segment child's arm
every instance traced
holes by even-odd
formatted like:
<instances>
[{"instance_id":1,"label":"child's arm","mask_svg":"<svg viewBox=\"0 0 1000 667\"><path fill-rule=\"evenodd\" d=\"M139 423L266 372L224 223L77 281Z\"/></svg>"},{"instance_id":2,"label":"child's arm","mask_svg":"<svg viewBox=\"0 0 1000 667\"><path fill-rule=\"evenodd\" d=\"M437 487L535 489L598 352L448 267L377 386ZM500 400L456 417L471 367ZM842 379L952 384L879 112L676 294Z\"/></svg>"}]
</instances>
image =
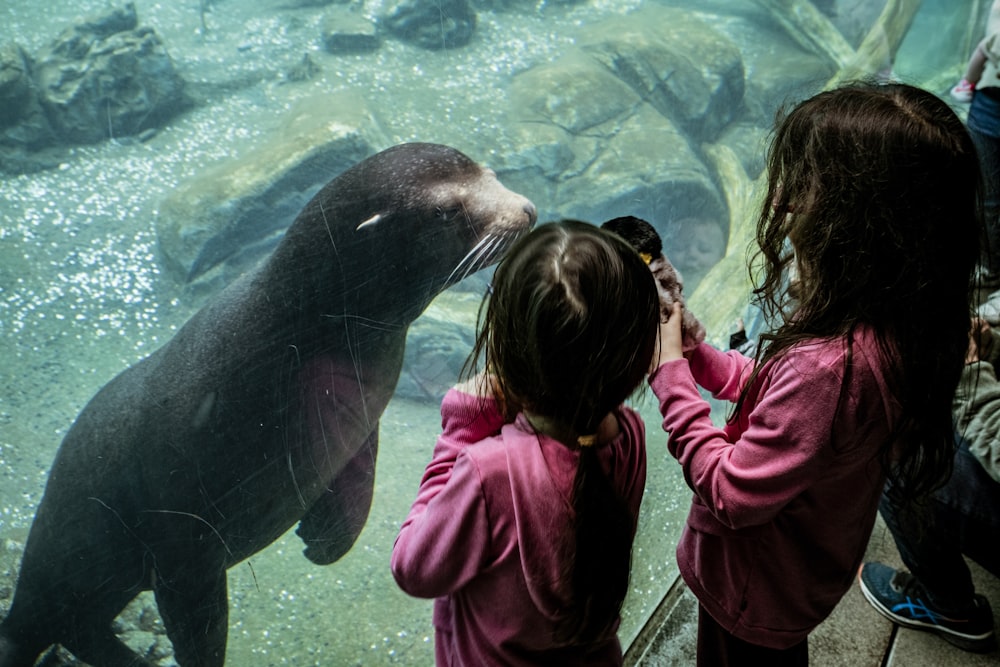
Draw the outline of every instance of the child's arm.
<instances>
[{"instance_id":1,"label":"child's arm","mask_svg":"<svg viewBox=\"0 0 1000 667\"><path fill-rule=\"evenodd\" d=\"M442 404L443 431L436 444L431 462L426 467L417 496L394 544L390 567L400 587L409 594L420 597L436 597L445 595L462 586L478 572L488 546L489 527L482 498L478 471L470 458L461 455L465 447L497 433L505 420L497 400L461 392L470 387L461 385L447 394Z\"/></svg>"},{"instance_id":2,"label":"child's arm","mask_svg":"<svg viewBox=\"0 0 1000 667\"><path fill-rule=\"evenodd\" d=\"M752 372L754 365L752 360L733 350L722 352L705 343L700 343L692 350L685 351L684 346L682 326L682 306L675 302L672 306L671 313L667 322L661 324L650 375L652 376L661 365L667 362L684 358L689 358L691 371L697 383L709 391L718 399L734 401L738 396L744 383Z\"/></svg>"},{"instance_id":3,"label":"child's arm","mask_svg":"<svg viewBox=\"0 0 1000 667\"><path fill-rule=\"evenodd\" d=\"M988 37L978 44L968 62L965 74L964 79L974 86L978 83L982 75L987 60L987 56L985 46Z\"/></svg>"},{"instance_id":4,"label":"child's arm","mask_svg":"<svg viewBox=\"0 0 1000 667\"><path fill-rule=\"evenodd\" d=\"M780 364L768 378L768 389L753 408L744 431L732 435L711 423L709 406L699 394L687 360L676 360L663 365L650 377L650 385L659 399L664 431L669 432L668 450L681 464L688 485L718 521L734 529L766 523L823 475L833 420L841 394L842 377L833 364L820 364L811 358L801 358L792 362ZM864 400L881 401L881 397L863 396ZM728 437L739 438L732 443Z\"/></svg>"}]
</instances>

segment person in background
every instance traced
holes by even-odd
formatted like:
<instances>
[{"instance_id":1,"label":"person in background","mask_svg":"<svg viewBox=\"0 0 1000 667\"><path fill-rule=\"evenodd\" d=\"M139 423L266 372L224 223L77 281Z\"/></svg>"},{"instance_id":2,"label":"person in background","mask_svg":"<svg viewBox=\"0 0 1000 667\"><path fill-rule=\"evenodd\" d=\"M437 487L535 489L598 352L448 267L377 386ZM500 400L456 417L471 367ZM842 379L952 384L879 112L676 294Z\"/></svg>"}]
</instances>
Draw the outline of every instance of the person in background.
<instances>
[{"instance_id":1,"label":"person in background","mask_svg":"<svg viewBox=\"0 0 1000 667\"><path fill-rule=\"evenodd\" d=\"M645 430L640 416L622 403L642 384L652 358L661 315L653 276L641 257L618 236L583 222L566 221L543 225L516 242L496 270L465 376L481 358L484 371L449 390L441 405L443 429L392 551L391 570L401 589L414 596L434 598L435 653L438 666L618 665L624 659L616 632L629 579L631 551L646 474Z\"/></svg>"},{"instance_id":2,"label":"person in background","mask_svg":"<svg viewBox=\"0 0 1000 667\"><path fill-rule=\"evenodd\" d=\"M985 36L977 45L967 63L965 72L963 77L950 91L952 98L961 103L969 103L973 100L975 92L979 87L995 87L1000 85L997 68L1000 60L1000 50L996 36L1000 29L1000 2L995 0L992 4L987 20Z\"/></svg>"},{"instance_id":3,"label":"person in background","mask_svg":"<svg viewBox=\"0 0 1000 667\"><path fill-rule=\"evenodd\" d=\"M664 326L649 383L658 398L670 454L677 459L695 496L676 553L682 577L699 601L698 665L808 665L808 636L850 588L865 552L886 478L893 479L898 501L909 508L948 477L956 443L950 408L966 354L972 288L982 229L979 162L969 134L956 114L938 97L909 85L888 83L851 85L817 94L779 119L768 157L768 191L756 227L757 259L751 264L757 301L777 328L761 335L755 358L703 344L687 354L682 350L679 303ZM724 426L715 427L697 385L735 405Z\"/></svg>"},{"instance_id":4,"label":"person in background","mask_svg":"<svg viewBox=\"0 0 1000 667\"><path fill-rule=\"evenodd\" d=\"M1000 0L993 1L988 18L985 37L977 46L968 63L965 76L951 91L952 98L964 102L971 102L966 123L979 152L985 183L984 201L987 225L987 248L983 258L982 287L987 293L995 292L982 307L981 314L991 321L1000 322L1000 274Z\"/></svg>"},{"instance_id":5,"label":"person in background","mask_svg":"<svg viewBox=\"0 0 1000 667\"><path fill-rule=\"evenodd\" d=\"M964 371L952 404L960 445L955 454L953 472L947 483L933 494L919 524L896 505L890 492L884 495L879 509L893 536L902 559L909 571L896 570L882 563L867 563L859 573L859 585L865 596L878 612L902 626L934 632L963 650L985 652L997 647L992 610L987 598L976 593L963 553L1000 578L1000 459L1000 383L997 378L997 364L1000 359L1000 335L985 322L974 319Z\"/></svg>"}]
</instances>

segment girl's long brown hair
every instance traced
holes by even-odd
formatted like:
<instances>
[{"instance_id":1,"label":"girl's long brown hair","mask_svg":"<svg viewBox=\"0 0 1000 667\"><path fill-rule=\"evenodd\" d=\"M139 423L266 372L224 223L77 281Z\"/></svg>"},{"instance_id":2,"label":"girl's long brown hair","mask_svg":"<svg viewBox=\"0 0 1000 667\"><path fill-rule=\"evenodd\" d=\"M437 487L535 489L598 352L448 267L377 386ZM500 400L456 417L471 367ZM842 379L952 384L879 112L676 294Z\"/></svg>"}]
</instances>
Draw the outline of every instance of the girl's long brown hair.
<instances>
[{"instance_id":1,"label":"girl's long brown hair","mask_svg":"<svg viewBox=\"0 0 1000 667\"><path fill-rule=\"evenodd\" d=\"M768 313L783 323L772 333L763 336L756 369L807 339L847 337L862 324L874 330L890 389L902 408L890 441L883 444L879 454L895 490L904 501L919 498L943 483L950 475L955 444L951 407L968 344L974 274L983 238L980 170L974 146L960 119L944 102L926 91L907 85L858 83L820 94L798 105L778 122L768 161L768 192L757 223L758 251L750 272L757 283L755 294ZM794 261L799 273L793 301L788 300L787 271Z\"/></svg>"},{"instance_id":2,"label":"girl's long brown hair","mask_svg":"<svg viewBox=\"0 0 1000 667\"><path fill-rule=\"evenodd\" d=\"M514 412L522 408L564 424L569 434L567 445L575 447L575 436L594 434L600 422L639 386L649 368L659 324L659 301L651 273L637 253L617 236L588 223L566 220L538 227L514 245L495 271L491 296L484 302L479 332L464 374L469 375L481 359L495 378L496 396ZM565 552L570 556L564 578L573 600L555 639L563 643L591 643L613 633L628 586L635 521L600 463L597 446L581 447L573 492L574 542Z\"/></svg>"}]
</instances>

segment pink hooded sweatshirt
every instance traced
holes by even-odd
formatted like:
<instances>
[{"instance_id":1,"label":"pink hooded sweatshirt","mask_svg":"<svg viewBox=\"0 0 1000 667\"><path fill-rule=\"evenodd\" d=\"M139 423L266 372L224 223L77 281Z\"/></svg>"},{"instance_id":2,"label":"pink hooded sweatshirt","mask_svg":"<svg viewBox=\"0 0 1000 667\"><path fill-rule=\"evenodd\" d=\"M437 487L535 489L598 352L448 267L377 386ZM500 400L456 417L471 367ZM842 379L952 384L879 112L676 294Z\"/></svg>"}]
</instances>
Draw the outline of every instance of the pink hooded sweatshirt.
<instances>
[{"instance_id":1,"label":"pink hooded sweatshirt","mask_svg":"<svg viewBox=\"0 0 1000 667\"><path fill-rule=\"evenodd\" d=\"M753 361L733 351L724 353L702 343L689 359L665 362L649 378L659 400L664 430L670 434L668 450L680 463L694 499L676 554L681 575L706 611L725 629L746 642L777 649L792 647L825 619L852 584L869 540L885 478L877 458L901 409L887 388L872 332L860 328L854 335L850 358L845 337L801 344L764 366L735 421L718 429L709 418L709 406L700 396L695 381L721 400L735 401L753 368Z\"/></svg>"},{"instance_id":2,"label":"pink hooded sweatshirt","mask_svg":"<svg viewBox=\"0 0 1000 667\"><path fill-rule=\"evenodd\" d=\"M417 497L397 537L390 562L393 574L400 587L414 597L436 598L434 610L436 664L442 666L621 665L621 645L615 636L585 647L554 645L553 634L567 607L568 591L559 583L565 564L565 550L574 548L572 493L579 452L543 435L536 434L522 414L506 425L495 401L450 390L441 406L443 429L423 477ZM632 513L634 530L645 482L646 466L644 425L638 415L623 406L616 411L621 433L599 449L600 460Z\"/></svg>"}]
</instances>

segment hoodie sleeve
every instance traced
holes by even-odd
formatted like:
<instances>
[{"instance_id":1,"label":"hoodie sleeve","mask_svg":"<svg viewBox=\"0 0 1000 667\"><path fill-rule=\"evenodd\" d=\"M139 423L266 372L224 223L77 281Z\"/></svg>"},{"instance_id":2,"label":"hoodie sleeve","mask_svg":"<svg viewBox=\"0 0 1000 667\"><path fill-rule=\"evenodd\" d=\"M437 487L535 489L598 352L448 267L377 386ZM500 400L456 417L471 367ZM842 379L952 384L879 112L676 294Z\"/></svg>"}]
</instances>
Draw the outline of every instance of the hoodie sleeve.
<instances>
[{"instance_id":1,"label":"hoodie sleeve","mask_svg":"<svg viewBox=\"0 0 1000 667\"><path fill-rule=\"evenodd\" d=\"M754 367L754 361L733 350L723 352L706 343L700 343L690 355L690 369L695 381L719 400L735 401L738 397L743 385L750 376Z\"/></svg>"},{"instance_id":2,"label":"hoodie sleeve","mask_svg":"<svg viewBox=\"0 0 1000 667\"><path fill-rule=\"evenodd\" d=\"M479 572L489 550L489 528L479 472L471 458L463 454L464 448L497 433L504 420L498 405L493 399L481 399L451 389L442 403L442 433L439 437L431 460L425 470L416 499L399 532L391 555L391 570L400 588L411 595L429 598L443 596L461 587Z\"/></svg>"},{"instance_id":3,"label":"hoodie sleeve","mask_svg":"<svg viewBox=\"0 0 1000 667\"><path fill-rule=\"evenodd\" d=\"M822 475L843 379L837 364L842 364L842 357L833 357L789 355L785 363L775 365L749 416L746 430L730 436L711 422L709 405L699 395L687 360L670 361L660 366L650 378L650 384L660 403L663 429L669 433L668 449L681 465L688 485L719 522L731 528L741 528L766 523ZM724 362L729 355L719 354L714 359ZM739 373L727 373L730 379Z\"/></svg>"}]
</instances>

